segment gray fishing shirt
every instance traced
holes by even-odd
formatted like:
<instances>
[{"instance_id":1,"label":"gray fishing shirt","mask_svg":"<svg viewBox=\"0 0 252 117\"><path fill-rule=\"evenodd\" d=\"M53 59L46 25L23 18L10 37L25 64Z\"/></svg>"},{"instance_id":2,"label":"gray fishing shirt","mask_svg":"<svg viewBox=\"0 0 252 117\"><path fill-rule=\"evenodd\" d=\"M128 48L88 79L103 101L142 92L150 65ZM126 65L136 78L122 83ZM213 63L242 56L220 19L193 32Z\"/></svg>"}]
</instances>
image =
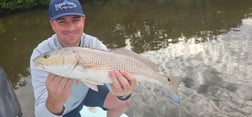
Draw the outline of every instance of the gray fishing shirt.
<instances>
[{"instance_id":1,"label":"gray fishing shirt","mask_svg":"<svg viewBox=\"0 0 252 117\"><path fill-rule=\"evenodd\" d=\"M54 114L49 111L46 106L46 102L48 94L45 82L47 78L48 74L49 73L35 69L34 63L33 60L35 58L41 54L49 51L57 49L62 48L61 44L57 41L57 37L54 33L49 39L43 41L34 49L32 54L30 58L30 67L32 80L32 84L34 92L35 104L35 116L38 117L61 117ZM82 83L78 83L74 82L72 89L71 95L65 103L64 105L65 109L63 115L69 112L75 108L82 102L85 97L87 93L89 88L85 85ZM81 42L80 46L83 47L94 48L103 50L107 50L107 47L100 41L97 38L87 34L83 33L82 37L81 38Z\"/></svg>"}]
</instances>

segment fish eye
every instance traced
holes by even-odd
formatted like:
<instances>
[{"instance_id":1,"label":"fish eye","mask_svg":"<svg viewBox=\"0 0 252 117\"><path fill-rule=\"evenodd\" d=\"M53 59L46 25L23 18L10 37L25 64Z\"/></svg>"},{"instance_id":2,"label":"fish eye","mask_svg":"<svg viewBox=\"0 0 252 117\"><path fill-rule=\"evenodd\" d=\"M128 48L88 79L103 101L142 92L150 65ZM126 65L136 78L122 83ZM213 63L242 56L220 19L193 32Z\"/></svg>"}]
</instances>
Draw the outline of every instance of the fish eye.
<instances>
[{"instance_id":1,"label":"fish eye","mask_svg":"<svg viewBox=\"0 0 252 117\"><path fill-rule=\"evenodd\" d=\"M45 59L49 57L49 54L46 54L43 56Z\"/></svg>"},{"instance_id":2,"label":"fish eye","mask_svg":"<svg viewBox=\"0 0 252 117\"><path fill-rule=\"evenodd\" d=\"M166 79L170 82L172 80L169 78Z\"/></svg>"}]
</instances>

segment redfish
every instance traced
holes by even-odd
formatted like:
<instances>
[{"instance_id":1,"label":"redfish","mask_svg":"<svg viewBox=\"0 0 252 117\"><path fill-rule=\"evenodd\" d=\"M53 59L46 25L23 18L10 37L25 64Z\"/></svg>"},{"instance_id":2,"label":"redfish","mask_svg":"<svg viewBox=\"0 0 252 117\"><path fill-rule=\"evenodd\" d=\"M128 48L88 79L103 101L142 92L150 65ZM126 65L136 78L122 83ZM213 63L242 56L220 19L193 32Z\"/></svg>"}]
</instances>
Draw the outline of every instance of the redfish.
<instances>
[{"instance_id":1,"label":"redfish","mask_svg":"<svg viewBox=\"0 0 252 117\"><path fill-rule=\"evenodd\" d=\"M165 75L160 73L156 64L153 62L135 53L128 50L122 48L109 51L106 51L88 48L80 47L67 47L65 48L59 49L47 52L42 54L34 59L34 63L36 64L36 68L40 70L45 71L61 76L78 80L82 81L86 86L98 92L97 85L109 84L113 82L112 81L109 76L109 71L114 70L124 70L130 73L136 77L137 82L148 81L152 83L158 84L165 92L169 96L178 104L180 100L177 94L177 88L182 78L174 77L169 77Z\"/></svg>"}]
</instances>

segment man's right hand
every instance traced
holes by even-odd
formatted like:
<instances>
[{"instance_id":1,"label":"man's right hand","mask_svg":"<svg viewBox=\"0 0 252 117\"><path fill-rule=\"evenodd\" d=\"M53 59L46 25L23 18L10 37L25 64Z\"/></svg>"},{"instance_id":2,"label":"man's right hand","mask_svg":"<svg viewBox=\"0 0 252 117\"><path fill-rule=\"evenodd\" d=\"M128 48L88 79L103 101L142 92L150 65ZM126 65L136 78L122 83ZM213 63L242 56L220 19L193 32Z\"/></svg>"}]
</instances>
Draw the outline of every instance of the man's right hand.
<instances>
[{"instance_id":1,"label":"man's right hand","mask_svg":"<svg viewBox=\"0 0 252 117\"><path fill-rule=\"evenodd\" d=\"M49 73L49 74L46 81L46 85L48 92L48 97L46 103L46 105L49 111L57 115L61 115L63 113L64 109L64 104L65 102L71 94L71 91L72 85L74 81L73 79L66 78Z\"/></svg>"}]
</instances>

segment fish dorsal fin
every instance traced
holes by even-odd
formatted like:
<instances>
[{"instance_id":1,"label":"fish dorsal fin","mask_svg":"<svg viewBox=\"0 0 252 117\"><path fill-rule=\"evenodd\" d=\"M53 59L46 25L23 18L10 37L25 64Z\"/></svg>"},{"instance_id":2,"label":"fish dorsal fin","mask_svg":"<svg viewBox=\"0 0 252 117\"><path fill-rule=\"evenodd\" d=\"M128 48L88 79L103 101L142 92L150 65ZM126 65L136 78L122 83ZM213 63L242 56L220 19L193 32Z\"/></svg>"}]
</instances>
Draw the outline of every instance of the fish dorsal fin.
<instances>
[{"instance_id":1,"label":"fish dorsal fin","mask_svg":"<svg viewBox=\"0 0 252 117\"><path fill-rule=\"evenodd\" d=\"M126 55L127 56L132 57L144 63L148 66L152 68L153 70L158 71L158 66L152 61L146 58L145 58L142 56L136 53L126 49L127 48L117 48L119 49L111 50L111 52L118 54Z\"/></svg>"}]
</instances>

